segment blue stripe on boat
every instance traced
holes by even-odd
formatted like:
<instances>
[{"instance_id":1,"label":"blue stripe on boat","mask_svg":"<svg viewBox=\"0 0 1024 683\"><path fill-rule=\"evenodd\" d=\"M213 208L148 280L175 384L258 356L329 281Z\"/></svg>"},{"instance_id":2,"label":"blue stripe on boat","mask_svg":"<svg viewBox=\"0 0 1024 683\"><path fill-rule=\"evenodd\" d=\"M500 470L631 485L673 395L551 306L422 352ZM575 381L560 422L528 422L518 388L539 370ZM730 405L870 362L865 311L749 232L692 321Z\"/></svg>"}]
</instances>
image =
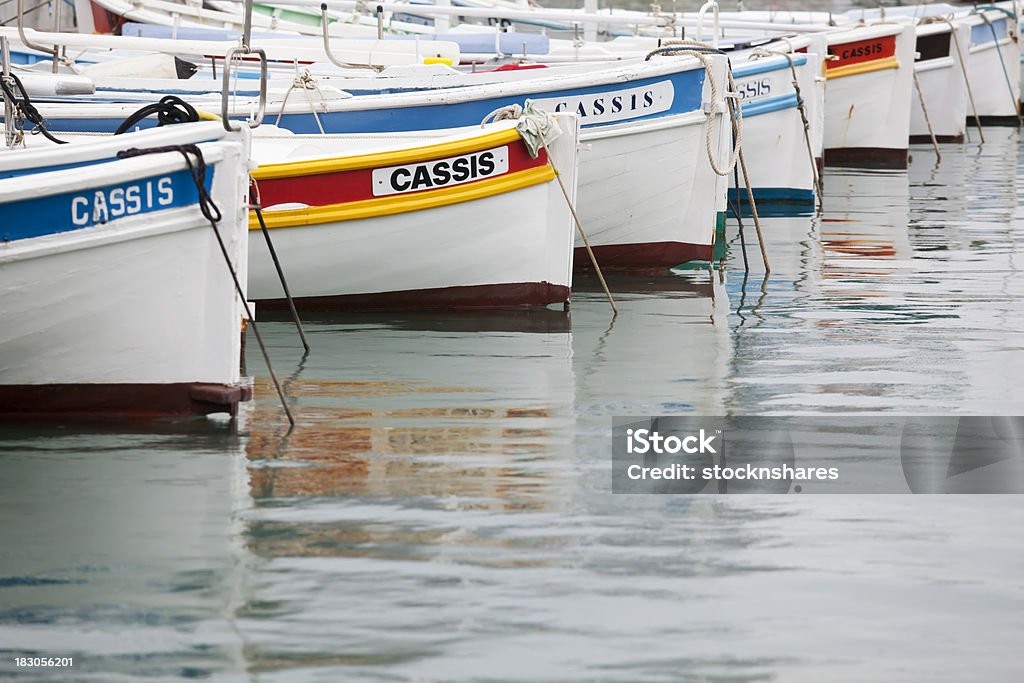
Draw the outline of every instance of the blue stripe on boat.
<instances>
[{"instance_id":1,"label":"blue stripe on boat","mask_svg":"<svg viewBox=\"0 0 1024 683\"><path fill-rule=\"evenodd\" d=\"M666 111L605 123L588 123L586 116L581 118L582 128L594 128L621 123L642 121L687 113L699 110L705 75L702 68L655 77L626 81L584 88L537 92L526 95L504 96L458 103L416 106L377 108L318 113L327 133L373 133L430 130L477 125L489 114L497 109L514 104L524 105L526 100L596 95L651 86L668 81L672 83L674 94L672 104ZM47 124L51 131L113 132L122 120L111 118L66 118L48 117ZM283 114L279 125L298 134L318 134L320 129L311 113ZM140 122L141 129L155 126L156 120L151 118ZM276 114L268 113L268 121L276 121Z\"/></svg>"},{"instance_id":2,"label":"blue stripe on boat","mask_svg":"<svg viewBox=\"0 0 1024 683\"><path fill-rule=\"evenodd\" d=\"M198 194L191 174L186 170L151 176L128 182L3 203L0 207L3 218L0 227L0 241L8 242L85 229L127 217L153 213L198 204ZM215 167L208 167L206 181L208 190L212 183ZM106 208L105 215L96 209L102 203ZM137 210L128 211L137 204Z\"/></svg>"},{"instance_id":3,"label":"blue stripe on boat","mask_svg":"<svg viewBox=\"0 0 1024 683\"><path fill-rule=\"evenodd\" d=\"M792 188L770 188L756 187L752 189L760 216L798 216L807 215L813 212L815 208L815 196L812 190ZM738 191L734 188L729 188L728 193L730 205L729 215L733 217L732 206L738 205L742 217L751 217L751 212L746 190Z\"/></svg>"},{"instance_id":4,"label":"blue stripe on boat","mask_svg":"<svg viewBox=\"0 0 1024 683\"><path fill-rule=\"evenodd\" d=\"M741 78L775 71L784 70L788 71L790 69L788 61L777 62L765 59L751 62L742 63L733 67L733 73L735 78ZM804 66L807 62L807 56L802 54L793 55L794 66Z\"/></svg>"},{"instance_id":5,"label":"blue stripe on boat","mask_svg":"<svg viewBox=\"0 0 1024 683\"><path fill-rule=\"evenodd\" d=\"M798 99L796 93L789 93L791 94L768 98L750 103L742 105L742 113L744 118L749 118L769 113L786 109L795 108L798 106Z\"/></svg>"}]
</instances>

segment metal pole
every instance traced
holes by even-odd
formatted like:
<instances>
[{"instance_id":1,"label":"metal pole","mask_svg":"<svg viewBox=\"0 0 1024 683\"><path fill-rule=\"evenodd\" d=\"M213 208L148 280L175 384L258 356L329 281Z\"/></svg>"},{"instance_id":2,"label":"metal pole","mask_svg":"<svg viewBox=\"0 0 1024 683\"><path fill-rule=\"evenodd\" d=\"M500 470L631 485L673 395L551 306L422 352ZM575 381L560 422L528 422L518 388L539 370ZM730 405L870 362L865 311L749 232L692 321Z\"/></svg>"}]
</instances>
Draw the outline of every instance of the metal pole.
<instances>
[{"instance_id":1,"label":"metal pole","mask_svg":"<svg viewBox=\"0 0 1024 683\"><path fill-rule=\"evenodd\" d=\"M245 0L244 11L244 17L242 41L242 46L247 48L251 46L252 10L253 12L252 0Z\"/></svg>"},{"instance_id":2,"label":"metal pole","mask_svg":"<svg viewBox=\"0 0 1024 683\"><path fill-rule=\"evenodd\" d=\"M46 53L52 53L55 65L59 49L55 45L50 48L46 48L32 43L27 37L25 33L24 22L24 0L17 0L17 27L20 39L23 45L31 49Z\"/></svg>"},{"instance_id":3,"label":"metal pole","mask_svg":"<svg viewBox=\"0 0 1024 683\"><path fill-rule=\"evenodd\" d=\"M9 147L13 146L15 138L15 130L12 123L14 114L13 109L13 103L6 97L6 93L3 94L4 104L4 114L5 144ZM10 74L10 55L8 39L5 36L0 38L0 57L3 61L2 68L2 77L6 83Z\"/></svg>"},{"instance_id":4,"label":"metal pole","mask_svg":"<svg viewBox=\"0 0 1024 683\"><path fill-rule=\"evenodd\" d=\"M54 32L61 33L61 11L63 0L54 0L55 4L54 15ZM55 45L54 47L52 65L52 73L58 73L59 65L59 48Z\"/></svg>"}]
</instances>

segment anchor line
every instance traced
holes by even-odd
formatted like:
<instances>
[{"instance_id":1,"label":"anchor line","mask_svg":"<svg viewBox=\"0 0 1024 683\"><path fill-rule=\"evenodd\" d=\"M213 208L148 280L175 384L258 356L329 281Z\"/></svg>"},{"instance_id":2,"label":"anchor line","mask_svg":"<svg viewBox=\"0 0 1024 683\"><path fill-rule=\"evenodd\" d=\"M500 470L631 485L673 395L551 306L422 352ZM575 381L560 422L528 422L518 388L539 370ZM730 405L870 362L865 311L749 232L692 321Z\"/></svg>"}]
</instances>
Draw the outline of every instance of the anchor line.
<instances>
[{"instance_id":1,"label":"anchor line","mask_svg":"<svg viewBox=\"0 0 1024 683\"><path fill-rule=\"evenodd\" d=\"M291 426L294 427L295 422L271 362L269 355L234 266L217 225L223 217L221 212L206 189L206 163L201 150L194 144L184 144L145 148L132 148L118 152L117 157L121 159L133 158L146 155L176 152L182 155L197 190L200 210L209 223L215 235L226 265L231 275L236 293L240 297L245 311L247 323L252 328L270 375L279 397L282 407ZM196 158L194 162L190 154Z\"/></svg>"}]
</instances>

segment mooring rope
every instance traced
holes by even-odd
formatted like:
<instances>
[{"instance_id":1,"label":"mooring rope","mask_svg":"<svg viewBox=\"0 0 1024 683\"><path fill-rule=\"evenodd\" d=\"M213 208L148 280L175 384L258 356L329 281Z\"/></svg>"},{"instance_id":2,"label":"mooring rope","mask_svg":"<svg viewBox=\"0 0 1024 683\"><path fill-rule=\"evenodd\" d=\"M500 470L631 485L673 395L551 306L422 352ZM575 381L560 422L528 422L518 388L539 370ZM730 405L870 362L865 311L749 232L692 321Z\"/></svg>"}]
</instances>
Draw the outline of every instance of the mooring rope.
<instances>
[{"instance_id":1,"label":"mooring rope","mask_svg":"<svg viewBox=\"0 0 1024 683\"><path fill-rule=\"evenodd\" d=\"M275 121L275 125L279 125L290 95L296 89L300 89L304 92L312 114L315 120L321 135L326 134L310 94L310 90L316 90L321 102L321 106L324 106L325 99L317 81L307 68L300 74L296 75L287 91Z\"/></svg>"},{"instance_id":2,"label":"mooring rope","mask_svg":"<svg viewBox=\"0 0 1024 683\"><path fill-rule=\"evenodd\" d=\"M704 68L711 93L711 106L705 109L705 135L706 151L710 165L715 174L722 177L728 176L736 166L741 152L743 135L742 109L737 97L726 96L730 100L729 112L733 122L734 136L733 147L728 165L723 169L718 164L717 155L713 150L714 144L714 120L717 114L719 87L715 78L709 54L717 54L724 55L725 53L704 43L690 40L670 40L670 44L652 51L646 56L645 61L649 61L654 56L687 56L696 58ZM736 93L731 64L728 70L727 78L729 93Z\"/></svg>"},{"instance_id":3,"label":"mooring rope","mask_svg":"<svg viewBox=\"0 0 1024 683\"><path fill-rule=\"evenodd\" d=\"M310 346L306 337L303 326L288 285L283 269L281 265L264 219L259 188L256 179L250 176L249 202L256 215L270 255L280 281L291 314L306 355L310 350Z\"/></svg>"},{"instance_id":4,"label":"mooring rope","mask_svg":"<svg viewBox=\"0 0 1024 683\"><path fill-rule=\"evenodd\" d=\"M806 106L799 83L795 62L792 56L793 47L788 38L784 38L789 48L789 52L779 52L758 48L754 53L755 57L783 56L788 61L792 77L792 83L797 99L797 108L800 114L803 128L805 145L808 153L809 161L812 172L812 178L818 199L819 211L823 210L823 203L822 199L823 189L816 159L814 155L811 137L811 127L807 113Z\"/></svg>"},{"instance_id":5,"label":"mooring rope","mask_svg":"<svg viewBox=\"0 0 1024 683\"><path fill-rule=\"evenodd\" d=\"M55 144L66 144L66 141L54 137L46 127L44 118L32 102L22 82L12 71L6 76L0 76L0 88L2 88L4 98L9 101L16 114L17 118L23 121L28 119L42 135ZM13 122L5 121L5 128L12 127ZM16 95L13 90L14 86L20 92L20 96Z\"/></svg>"},{"instance_id":6,"label":"mooring rope","mask_svg":"<svg viewBox=\"0 0 1024 683\"><path fill-rule=\"evenodd\" d=\"M982 124L977 109L970 80L967 69L967 63L962 50L957 32L957 28L950 17L936 16L930 16L921 18L919 24L944 23L948 25L957 54L972 110L973 117L982 143L986 142L985 141ZM969 132L965 131L968 135L969 139Z\"/></svg>"},{"instance_id":7,"label":"mooring rope","mask_svg":"<svg viewBox=\"0 0 1024 683\"><path fill-rule=\"evenodd\" d=\"M153 114L157 115L158 127L171 124L195 122L200 121L200 116L197 110L189 103L174 95L168 95L161 98L158 102L145 105L126 118L115 131L113 135L120 135L128 131L135 125Z\"/></svg>"},{"instance_id":8,"label":"mooring rope","mask_svg":"<svg viewBox=\"0 0 1024 683\"><path fill-rule=\"evenodd\" d=\"M1019 100L1013 93L1013 88L1004 57L994 25L985 13L982 11L980 15L991 31L1004 76L1013 105L1017 122L1017 129L1021 128L1022 123Z\"/></svg>"},{"instance_id":9,"label":"mooring rope","mask_svg":"<svg viewBox=\"0 0 1024 683\"><path fill-rule=\"evenodd\" d=\"M182 154L198 194L200 211L209 223L215 235L226 265L232 277L236 293L241 299L246 314L247 324L251 325L269 372L290 425L294 427L295 421L288 406L284 393L272 366L270 358L236 271L217 225L223 216L206 189L206 163L201 150L194 144L184 144L145 148L132 148L118 152L117 157L121 159L133 158L146 155L176 152ZM196 158L194 162L190 155Z\"/></svg>"},{"instance_id":10,"label":"mooring rope","mask_svg":"<svg viewBox=\"0 0 1024 683\"><path fill-rule=\"evenodd\" d=\"M712 94L712 106L706 110L706 149L710 166L714 173L721 177L727 177L735 169L738 162L743 174L749 203L759 242L766 273L770 273L770 267L758 211L743 153L743 129L742 106L737 93L731 61L727 61L727 80L729 89L726 95L733 133L733 147L729 167L723 171L718 165L712 151L713 135L713 120L717 112L718 88L710 63L709 54L726 54L722 51L698 41L683 40L674 42L679 46L662 47L649 53L644 61L649 61L652 56L661 55L693 56L701 62L705 69Z\"/></svg>"},{"instance_id":11,"label":"mooring rope","mask_svg":"<svg viewBox=\"0 0 1024 683\"><path fill-rule=\"evenodd\" d=\"M937 157L937 161L941 162L941 154L939 146L931 121L918 75L915 69L913 76L914 83L930 136Z\"/></svg>"}]
</instances>

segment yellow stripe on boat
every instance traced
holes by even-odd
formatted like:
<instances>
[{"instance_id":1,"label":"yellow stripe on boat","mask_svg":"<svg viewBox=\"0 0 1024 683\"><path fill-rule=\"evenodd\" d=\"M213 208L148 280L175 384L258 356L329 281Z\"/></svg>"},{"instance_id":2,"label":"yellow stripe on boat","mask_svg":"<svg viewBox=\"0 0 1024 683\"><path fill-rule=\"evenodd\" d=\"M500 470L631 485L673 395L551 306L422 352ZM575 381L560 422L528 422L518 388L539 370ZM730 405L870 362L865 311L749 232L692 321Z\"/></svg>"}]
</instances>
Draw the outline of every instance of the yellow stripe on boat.
<instances>
[{"instance_id":1,"label":"yellow stripe on boat","mask_svg":"<svg viewBox=\"0 0 1024 683\"><path fill-rule=\"evenodd\" d=\"M336 172L405 164L465 154L470 152L506 144L519 140L520 136L515 127L477 137L400 150L345 157L260 165L252 174L257 181L268 179L324 174Z\"/></svg>"},{"instance_id":2,"label":"yellow stripe on boat","mask_svg":"<svg viewBox=\"0 0 1024 683\"><path fill-rule=\"evenodd\" d=\"M539 166L471 183L421 192L383 197L318 207L275 211L266 209L263 214L267 228L281 228L305 226L384 216L433 208L480 199L513 191L553 180L555 175L550 163ZM254 212L250 212L249 229L257 231L260 227Z\"/></svg>"},{"instance_id":3,"label":"yellow stripe on boat","mask_svg":"<svg viewBox=\"0 0 1024 683\"><path fill-rule=\"evenodd\" d=\"M839 78L869 73L884 70L900 68L900 63L897 57L893 56L884 59L852 64L827 70L826 75L828 80Z\"/></svg>"}]
</instances>

